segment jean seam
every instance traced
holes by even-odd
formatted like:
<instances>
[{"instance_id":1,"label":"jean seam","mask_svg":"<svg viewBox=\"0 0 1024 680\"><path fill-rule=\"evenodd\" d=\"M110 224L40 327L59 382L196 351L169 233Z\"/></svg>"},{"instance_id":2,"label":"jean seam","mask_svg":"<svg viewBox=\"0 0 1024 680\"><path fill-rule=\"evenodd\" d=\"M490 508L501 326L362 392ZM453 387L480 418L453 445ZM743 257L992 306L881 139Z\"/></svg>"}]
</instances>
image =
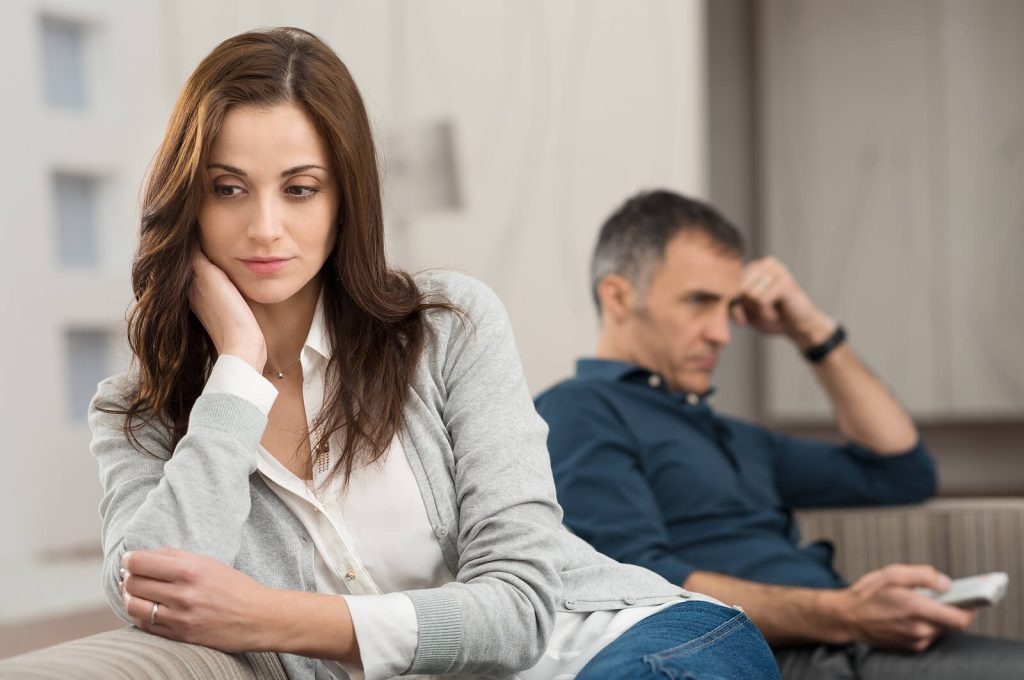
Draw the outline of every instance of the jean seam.
<instances>
[{"instance_id":1,"label":"jean seam","mask_svg":"<svg viewBox=\"0 0 1024 680\"><path fill-rule=\"evenodd\" d=\"M702 636L678 646L649 655L645 659L661 660L694 653L720 640L745 625L749 619L744 613L740 613Z\"/></svg>"}]
</instances>

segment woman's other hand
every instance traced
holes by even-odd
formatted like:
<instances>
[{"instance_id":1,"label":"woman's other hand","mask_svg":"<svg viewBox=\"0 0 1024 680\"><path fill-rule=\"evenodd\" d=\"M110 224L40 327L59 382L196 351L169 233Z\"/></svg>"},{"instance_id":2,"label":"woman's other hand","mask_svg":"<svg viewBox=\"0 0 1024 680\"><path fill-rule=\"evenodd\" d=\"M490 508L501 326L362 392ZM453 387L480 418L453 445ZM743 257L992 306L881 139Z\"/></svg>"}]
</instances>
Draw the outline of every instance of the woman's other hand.
<instances>
[{"instance_id":1,"label":"woman's other hand","mask_svg":"<svg viewBox=\"0 0 1024 680\"><path fill-rule=\"evenodd\" d=\"M137 627L147 632L171 639L206 646L230 653L249 651L270 651L337 660L358 668L362 662L350 611L344 597L316 593L276 589L261 585L244 574L212 558L167 547L152 551L127 552L122 559L124 608Z\"/></svg>"},{"instance_id":2,"label":"woman's other hand","mask_svg":"<svg viewBox=\"0 0 1024 680\"><path fill-rule=\"evenodd\" d=\"M211 262L201 250L197 250L193 262L195 277L189 291L189 298L192 309L212 339L219 354L229 354L240 357L260 373L264 368L267 357L266 343L262 332L248 304L236 287L222 270Z\"/></svg>"},{"instance_id":3,"label":"woman's other hand","mask_svg":"<svg viewBox=\"0 0 1024 680\"><path fill-rule=\"evenodd\" d=\"M268 604L274 601L272 589L258 583L242 573L210 557L166 547L153 551L137 551L126 553L122 560L122 566L125 571L121 588L125 610L139 629L171 639L210 647L231 653L264 649L270 646L273 612L268 612ZM158 606L154 617L154 604Z\"/></svg>"}]
</instances>

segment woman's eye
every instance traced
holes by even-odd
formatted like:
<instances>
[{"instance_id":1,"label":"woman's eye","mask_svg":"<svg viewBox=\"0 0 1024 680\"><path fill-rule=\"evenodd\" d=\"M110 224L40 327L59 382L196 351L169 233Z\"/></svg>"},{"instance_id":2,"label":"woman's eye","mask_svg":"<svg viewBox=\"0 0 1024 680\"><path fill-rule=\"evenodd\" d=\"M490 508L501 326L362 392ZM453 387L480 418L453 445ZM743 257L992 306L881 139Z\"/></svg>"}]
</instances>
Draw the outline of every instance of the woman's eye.
<instances>
[{"instance_id":1,"label":"woman's eye","mask_svg":"<svg viewBox=\"0 0 1024 680\"><path fill-rule=\"evenodd\" d=\"M213 193L223 197L229 198L237 196L242 191L241 187L234 185L214 185L213 189Z\"/></svg>"},{"instance_id":2,"label":"woman's eye","mask_svg":"<svg viewBox=\"0 0 1024 680\"><path fill-rule=\"evenodd\" d=\"M294 197L304 199L310 198L316 194L319 190L314 187L297 185L293 185L286 188L285 192Z\"/></svg>"}]
</instances>

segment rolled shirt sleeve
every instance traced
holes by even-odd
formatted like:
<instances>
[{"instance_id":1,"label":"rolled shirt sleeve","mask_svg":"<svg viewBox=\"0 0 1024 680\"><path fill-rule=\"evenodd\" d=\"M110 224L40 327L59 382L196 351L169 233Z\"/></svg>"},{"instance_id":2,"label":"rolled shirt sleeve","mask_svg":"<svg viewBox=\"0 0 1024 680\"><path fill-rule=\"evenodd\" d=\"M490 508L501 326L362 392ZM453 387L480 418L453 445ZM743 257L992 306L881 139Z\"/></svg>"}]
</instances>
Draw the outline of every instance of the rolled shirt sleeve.
<instances>
[{"instance_id":1,"label":"rolled shirt sleeve","mask_svg":"<svg viewBox=\"0 0 1024 680\"><path fill-rule=\"evenodd\" d=\"M880 505L920 503L934 495L937 487L936 466L922 440L908 451L893 455L882 455L851 442L838 444L788 436L776 433L766 433L774 455L780 496L785 504L795 507L850 505Z\"/></svg>"},{"instance_id":2,"label":"rolled shirt sleeve","mask_svg":"<svg viewBox=\"0 0 1024 680\"><path fill-rule=\"evenodd\" d=\"M344 595L354 627L363 667L362 669L342 664L343 668L354 678L362 677L366 680L382 680L401 675L408 670L414 660L418 639L418 624L415 608L410 598L401 592L381 595Z\"/></svg>"},{"instance_id":3,"label":"rolled shirt sleeve","mask_svg":"<svg viewBox=\"0 0 1024 680\"><path fill-rule=\"evenodd\" d=\"M256 405L264 415L268 415L278 395L278 390L248 363L239 357L232 355L224 354L219 356L204 387L203 394L230 394L244 398Z\"/></svg>"}]
</instances>

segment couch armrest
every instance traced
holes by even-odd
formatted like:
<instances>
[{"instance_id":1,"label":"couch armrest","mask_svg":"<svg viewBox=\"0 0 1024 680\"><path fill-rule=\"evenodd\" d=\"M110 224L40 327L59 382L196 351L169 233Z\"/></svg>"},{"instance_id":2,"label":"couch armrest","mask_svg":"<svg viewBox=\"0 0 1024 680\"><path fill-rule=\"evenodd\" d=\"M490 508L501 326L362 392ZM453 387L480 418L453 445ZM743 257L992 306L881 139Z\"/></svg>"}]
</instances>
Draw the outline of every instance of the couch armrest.
<instances>
[{"instance_id":1,"label":"couch armrest","mask_svg":"<svg viewBox=\"0 0 1024 680\"><path fill-rule=\"evenodd\" d=\"M995 607L982 609L972 630L979 633L1024 640L1024 509L1024 498L945 498L914 506L863 508L832 508L801 510L796 513L804 541L830 540L836 547L835 568L848 582L873 569L896 562L931 564L953 578L991 571L1005 571L1010 575L1006 600Z\"/></svg>"},{"instance_id":2,"label":"couch armrest","mask_svg":"<svg viewBox=\"0 0 1024 680\"><path fill-rule=\"evenodd\" d=\"M237 655L231 655L206 647L178 642L146 633L136 628L124 628L75 640L0 661L0 678L31 678L35 680L135 680L145 679L178 680L196 680L214 678L221 680L288 680L276 654L267 652L253 652Z\"/></svg>"}]
</instances>

